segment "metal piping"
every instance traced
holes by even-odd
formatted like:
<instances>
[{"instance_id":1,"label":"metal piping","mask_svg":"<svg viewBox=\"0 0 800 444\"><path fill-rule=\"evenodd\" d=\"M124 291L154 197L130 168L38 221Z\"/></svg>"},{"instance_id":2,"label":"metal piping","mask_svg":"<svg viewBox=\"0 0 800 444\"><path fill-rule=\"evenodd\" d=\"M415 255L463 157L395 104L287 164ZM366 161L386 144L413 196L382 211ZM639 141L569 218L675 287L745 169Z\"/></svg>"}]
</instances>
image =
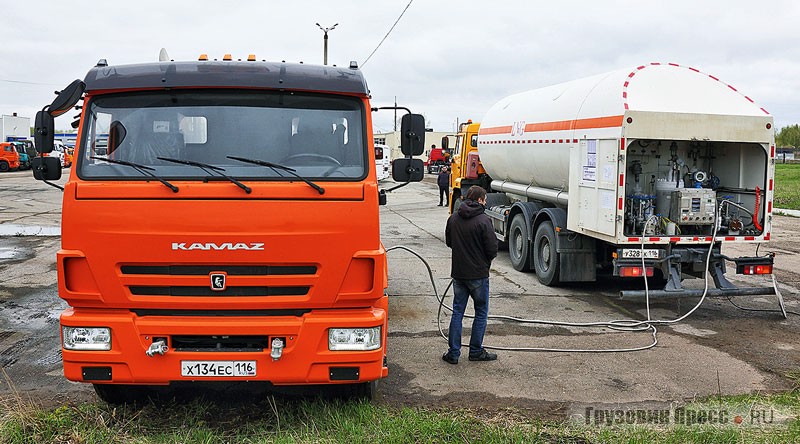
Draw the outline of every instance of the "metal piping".
<instances>
[{"instance_id":1,"label":"metal piping","mask_svg":"<svg viewBox=\"0 0 800 444\"><path fill-rule=\"evenodd\" d=\"M568 204L568 193L565 191L544 188L498 180L495 180L490 184L493 191L505 192L513 194L520 195L539 200L565 206Z\"/></svg>"}]
</instances>

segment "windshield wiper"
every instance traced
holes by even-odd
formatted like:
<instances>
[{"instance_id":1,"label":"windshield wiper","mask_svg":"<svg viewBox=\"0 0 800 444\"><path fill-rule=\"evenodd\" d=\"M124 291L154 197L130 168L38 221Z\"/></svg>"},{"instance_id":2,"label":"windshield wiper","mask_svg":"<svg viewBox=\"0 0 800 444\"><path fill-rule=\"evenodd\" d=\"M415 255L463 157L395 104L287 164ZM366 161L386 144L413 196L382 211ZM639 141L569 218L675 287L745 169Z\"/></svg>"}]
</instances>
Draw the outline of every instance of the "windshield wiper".
<instances>
[{"instance_id":1,"label":"windshield wiper","mask_svg":"<svg viewBox=\"0 0 800 444\"><path fill-rule=\"evenodd\" d=\"M321 194L325 194L325 189L309 180L297 174L295 169L283 165L261 160L245 158L234 156L226 156L227 158L240 161L246 163L254 164L270 168L277 172L276 170L282 170L288 172L292 175L301 180L313 188Z\"/></svg>"},{"instance_id":2,"label":"windshield wiper","mask_svg":"<svg viewBox=\"0 0 800 444\"><path fill-rule=\"evenodd\" d=\"M248 195L252 192L251 188L243 184L237 180L223 173L225 169L217 166L194 161L193 161L162 157L157 157L157 159L169 162L193 166L200 168L210 175L212 171L243 189Z\"/></svg>"},{"instance_id":3,"label":"windshield wiper","mask_svg":"<svg viewBox=\"0 0 800 444\"><path fill-rule=\"evenodd\" d=\"M157 180L169 188L175 193L179 191L178 187L173 185L160 177L156 175L151 172L154 168L147 166L138 164L131 162L113 159L107 157L95 156L89 156L89 158L97 160L105 161L110 163L128 166L133 168L137 171L145 175L153 178Z\"/></svg>"}]
</instances>

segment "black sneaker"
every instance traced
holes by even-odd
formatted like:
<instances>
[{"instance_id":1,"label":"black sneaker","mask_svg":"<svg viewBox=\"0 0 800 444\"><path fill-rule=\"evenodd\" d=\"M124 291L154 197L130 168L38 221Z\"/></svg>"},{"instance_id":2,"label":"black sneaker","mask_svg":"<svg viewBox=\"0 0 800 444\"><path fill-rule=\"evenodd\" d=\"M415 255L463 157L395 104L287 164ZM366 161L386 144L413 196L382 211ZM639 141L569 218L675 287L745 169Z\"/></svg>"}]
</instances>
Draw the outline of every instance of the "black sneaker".
<instances>
[{"instance_id":1,"label":"black sneaker","mask_svg":"<svg viewBox=\"0 0 800 444\"><path fill-rule=\"evenodd\" d=\"M479 354L474 356L472 355L469 356L469 360L472 361L493 361L497 359L497 354L488 352L484 349Z\"/></svg>"},{"instance_id":2,"label":"black sneaker","mask_svg":"<svg viewBox=\"0 0 800 444\"><path fill-rule=\"evenodd\" d=\"M442 355L442 360L450 364L458 364L458 358L454 357L448 353L446 353Z\"/></svg>"}]
</instances>

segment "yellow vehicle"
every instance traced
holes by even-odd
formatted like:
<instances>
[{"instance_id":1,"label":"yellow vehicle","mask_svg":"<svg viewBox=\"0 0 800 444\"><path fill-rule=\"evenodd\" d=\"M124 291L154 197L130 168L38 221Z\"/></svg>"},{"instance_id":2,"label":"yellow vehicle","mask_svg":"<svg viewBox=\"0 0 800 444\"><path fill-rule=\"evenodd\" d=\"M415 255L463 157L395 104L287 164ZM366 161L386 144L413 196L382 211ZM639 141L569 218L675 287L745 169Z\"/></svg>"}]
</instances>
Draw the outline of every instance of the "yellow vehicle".
<instances>
[{"instance_id":1,"label":"yellow vehicle","mask_svg":"<svg viewBox=\"0 0 800 444\"><path fill-rule=\"evenodd\" d=\"M456 211L461 202L461 198L471 186L478 185L490 191L491 179L486 172L481 163L478 153L478 135L480 124L469 121L460 124L451 159L450 194L450 213ZM446 136L441 142L444 149L448 148L449 141Z\"/></svg>"}]
</instances>

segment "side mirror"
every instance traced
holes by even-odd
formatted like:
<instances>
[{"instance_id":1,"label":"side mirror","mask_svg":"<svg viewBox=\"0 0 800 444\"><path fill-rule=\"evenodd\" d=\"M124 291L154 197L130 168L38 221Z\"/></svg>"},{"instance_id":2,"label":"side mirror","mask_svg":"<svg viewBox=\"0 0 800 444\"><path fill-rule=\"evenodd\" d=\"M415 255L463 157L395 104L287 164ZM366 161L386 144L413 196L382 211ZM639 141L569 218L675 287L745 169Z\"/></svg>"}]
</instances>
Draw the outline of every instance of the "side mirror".
<instances>
[{"instance_id":1,"label":"side mirror","mask_svg":"<svg viewBox=\"0 0 800 444\"><path fill-rule=\"evenodd\" d=\"M422 160L418 159L402 158L394 159L392 166L392 178L397 182L417 182L422 181L424 174L424 164Z\"/></svg>"},{"instance_id":2,"label":"side mirror","mask_svg":"<svg viewBox=\"0 0 800 444\"><path fill-rule=\"evenodd\" d=\"M54 118L48 111L38 111L35 118L34 138L36 151L39 153L48 153L52 152L54 143Z\"/></svg>"},{"instance_id":3,"label":"side mirror","mask_svg":"<svg viewBox=\"0 0 800 444\"><path fill-rule=\"evenodd\" d=\"M443 136L441 142L441 146L443 150L448 150L449 148L449 139L447 136Z\"/></svg>"},{"instance_id":4,"label":"side mirror","mask_svg":"<svg viewBox=\"0 0 800 444\"><path fill-rule=\"evenodd\" d=\"M409 155L413 156L420 155L424 152L425 124L424 116L417 114L407 114L402 117L401 124L401 150L404 155Z\"/></svg>"},{"instance_id":5,"label":"side mirror","mask_svg":"<svg viewBox=\"0 0 800 444\"><path fill-rule=\"evenodd\" d=\"M83 81L76 79L62 91L58 93L57 97L53 101L48 108L48 112L54 117L57 117L63 114L72 108L78 101L85 91L85 85Z\"/></svg>"},{"instance_id":6,"label":"side mirror","mask_svg":"<svg viewBox=\"0 0 800 444\"><path fill-rule=\"evenodd\" d=\"M61 178L62 170L60 158L54 157L44 157L38 156L33 159L32 164L33 173L36 180L57 180Z\"/></svg>"}]
</instances>

